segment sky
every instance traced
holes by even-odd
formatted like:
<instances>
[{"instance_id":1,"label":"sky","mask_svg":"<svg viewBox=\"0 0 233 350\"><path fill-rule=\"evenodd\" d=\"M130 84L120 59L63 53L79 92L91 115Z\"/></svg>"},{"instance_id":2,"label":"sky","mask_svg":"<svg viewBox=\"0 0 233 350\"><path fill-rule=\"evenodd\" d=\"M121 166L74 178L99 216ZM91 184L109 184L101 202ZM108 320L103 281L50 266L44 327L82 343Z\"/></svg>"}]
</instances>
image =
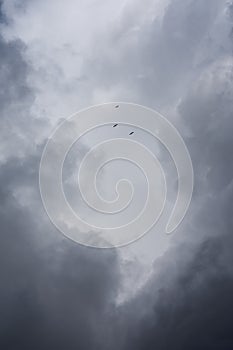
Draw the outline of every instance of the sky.
<instances>
[{"instance_id":1,"label":"sky","mask_svg":"<svg viewBox=\"0 0 233 350\"><path fill-rule=\"evenodd\" d=\"M1 233L0 254L0 348L6 350L41 349L179 350L233 350L233 345L233 235L232 203L233 197L232 133L233 127L233 2L222 0L101 0L29 0L1 0L0 5L0 208ZM66 117L84 108L112 101L130 102L153 108L166 117L179 131L186 143L192 160L195 180L193 196L189 210L182 223L173 235L163 244L157 238L162 229L159 225L142 238L125 247L112 249L96 249L82 246L64 237L51 223L42 204L39 188L39 165L43 149L51 132ZM167 154L152 140L142 132L133 136L158 153L171 181L174 172ZM79 145L77 164L91 145L91 141L106 137L108 133L104 128L99 135L88 137ZM115 168L106 170L99 185L107 193ZM175 186L173 180L170 196L172 201ZM144 189L140 181L139 196ZM76 197L76 205L80 207L80 198ZM127 169L132 176L133 169Z\"/></svg>"}]
</instances>

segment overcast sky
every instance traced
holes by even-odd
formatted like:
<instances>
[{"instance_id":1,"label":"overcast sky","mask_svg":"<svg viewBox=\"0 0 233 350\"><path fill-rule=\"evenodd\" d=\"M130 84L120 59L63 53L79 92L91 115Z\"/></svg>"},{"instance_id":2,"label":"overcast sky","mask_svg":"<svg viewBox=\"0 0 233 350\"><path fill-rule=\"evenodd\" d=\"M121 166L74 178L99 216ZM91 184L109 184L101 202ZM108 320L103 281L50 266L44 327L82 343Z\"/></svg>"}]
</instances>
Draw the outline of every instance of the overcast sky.
<instances>
[{"instance_id":1,"label":"overcast sky","mask_svg":"<svg viewBox=\"0 0 233 350\"><path fill-rule=\"evenodd\" d=\"M6 350L44 349L177 350L233 350L233 220L232 213L233 191L233 165L232 160L233 136L233 2L222 0L67 0L1 0L0 20L0 211L1 231L0 254L0 348ZM155 228L141 239L127 247L105 250L84 247L65 238L52 224L46 214L40 198L38 175L40 159L47 138L62 119L83 108L110 101L132 102L154 108L174 124L184 138L193 162L195 184L192 202L186 217L167 244L159 245ZM139 140L147 142L149 146L157 148L144 134L138 134ZM81 146L81 155L90 147L87 139Z\"/></svg>"}]
</instances>

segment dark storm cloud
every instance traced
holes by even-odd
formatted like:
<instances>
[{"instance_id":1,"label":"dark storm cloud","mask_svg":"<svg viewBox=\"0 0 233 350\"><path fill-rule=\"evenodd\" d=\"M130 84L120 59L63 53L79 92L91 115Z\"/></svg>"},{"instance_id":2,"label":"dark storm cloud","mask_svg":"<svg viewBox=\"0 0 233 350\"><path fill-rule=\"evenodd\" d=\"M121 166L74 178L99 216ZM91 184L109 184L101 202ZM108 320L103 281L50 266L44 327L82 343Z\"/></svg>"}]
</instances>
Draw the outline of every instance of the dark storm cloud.
<instances>
[{"instance_id":1,"label":"dark storm cloud","mask_svg":"<svg viewBox=\"0 0 233 350\"><path fill-rule=\"evenodd\" d=\"M135 309L136 304L138 313L131 320L128 335L128 341L125 349L131 348L143 350L160 349L198 349L202 350L207 349L220 349L229 350L233 348L232 326L233 320L232 311L233 303L232 299L233 287L232 269L228 266L232 263L232 245L233 243L231 235L222 233L222 237L208 241L201 245L191 262L187 264L186 260L176 259L169 263L179 269L178 278L171 269L171 266L163 270L163 276L160 276L160 288L155 285L147 285L149 297L145 299L146 293L144 290L144 298L133 301L131 306ZM150 309L146 315L137 316L141 313L143 304L151 300L152 297L154 302L150 302ZM183 249L191 249L184 245ZM165 278L166 273L170 276ZM187 266L182 267L183 263ZM134 322L136 316L137 322ZM228 228L232 230L232 226Z\"/></svg>"},{"instance_id":2,"label":"dark storm cloud","mask_svg":"<svg viewBox=\"0 0 233 350\"><path fill-rule=\"evenodd\" d=\"M184 228L184 234L180 238L180 243L174 242L172 249L154 263L154 272L149 281L135 298L125 305L120 314L122 328L127 330L124 349L147 350L191 349L210 350L214 349L229 350L233 349L233 318L232 314L233 302L233 256L232 252L233 244L233 221L232 217L233 181L232 151L233 147L232 130L233 101L232 90L233 78L232 74L233 66L231 61L221 61L210 67L198 77L190 90L180 103L179 110L183 118L190 126L192 133L188 143L192 156L196 178L196 185L192 207L192 216Z\"/></svg>"},{"instance_id":3,"label":"dark storm cloud","mask_svg":"<svg viewBox=\"0 0 233 350\"><path fill-rule=\"evenodd\" d=\"M154 263L150 279L134 298L117 308L113 305L120 285L117 254L113 251L99 251L80 247L59 235L45 216L39 197L37 171L42 147L39 141L31 148L36 134L35 129L44 130L49 121L34 119L30 108L35 98L35 92L27 85L28 66L23 59L24 46L18 41L6 44L2 39L0 44L1 58L1 80L6 88L1 93L1 117L4 129L11 130L10 143L3 132L3 153L0 180L1 206L0 210L1 224L0 268L1 276L0 304L1 308L0 324L1 334L0 347L4 349L122 349L126 350L213 349L229 350L233 348L232 326L233 264L233 240L232 235L233 223L231 211L233 197L232 134L233 97L232 92L233 77L232 50L232 3L214 0L181 1L175 0L170 3L160 25L156 20L148 22L131 36L126 36L127 18L123 20L117 31L111 30L105 45L110 44L110 51L99 49L83 64L84 92L100 85L107 90L116 85L129 93L123 98L154 106L165 106L176 105L181 129L187 130L186 141L193 160L196 184L190 213L181 231L177 233L172 248Z\"/></svg>"},{"instance_id":4,"label":"dark storm cloud","mask_svg":"<svg viewBox=\"0 0 233 350\"><path fill-rule=\"evenodd\" d=\"M0 349L7 349L78 349L95 349L102 336L109 337L105 330L106 319L117 293L118 281L117 257L114 251L100 251L80 247L59 235L46 216L40 199L38 183L38 171L42 146L35 143L35 128L39 132L48 124L44 119L35 121L30 109L35 97L27 82L28 67L24 61L21 54L25 47L18 41L8 44L0 39L0 55L1 59L0 76L2 88L0 93L1 115L1 132L2 162L0 170L0 219L1 225L0 270L1 282L0 295Z\"/></svg>"},{"instance_id":5,"label":"dark storm cloud","mask_svg":"<svg viewBox=\"0 0 233 350\"><path fill-rule=\"evenodd\" d=\"M195 175L195 187L192 205L192 214L184 227L184 233L174 244L173 248L154 263L154 272L150 280L141 291L122 311L122 317L121 321L127 329L127 341L124 349L148 350L153 349L167 350L172 349L218 349L227 350L233 349L233 320L232 313L233 303L232 299L233 291L233 240L232 235L233 227L232 212L233 190L233 174L232 157L233 141L232 137L233 123L232 119L233 111L233 62L232 58L231 23L228 16L232 3L225 6L222 25L219 32L227 34L222 39L222 47L218 55L213 56L210 61L205 62L192 78L189 88L180 99L178 112L183 122L189 129L189 136L186 140L192 157ZM195 25L195 6L200 6L208 19L208 8L204 10L205 5L197 2L188 2L193 5L186 13L181 12L182 18L186 18L188 28ZM172 4L164 20L176 12ZM188 42L194 43L190 30L186 30ZM171 48L174 58L174 49L180 51L179 45ZM179 7L185 4L181 2L175 2ZM178 16L175 28L180 25ZM220 31L226 24L227 31ZM216 12L215 23L220 15ZM214 52L219 52L215 41L216 46ZM197 28L195 32L201 29Z\"/></svg>"},{"instance_id":6,"label":"dark storm cloud","mask_svg":"<svg viewBox=\"0 0 233 350\"><path fill-rule=\"evenodd\" d=\"M79 246L59 235L48 220L42 220L43 207L37 206L40 202L39 197L37 171L39 164L39 158L28 157L25 161L15 160L1 167L1 209L0 213L1 227L0 270L1 279L0 302L1 307L0 328L0 347L6 349L28 349L32 348L39 349L51 348L64 349L68 346L72 349L83 348L94 349L103 336L109 337L106 332L107 322L111 317L108 311L112 310L118 287L119 279L117 265L117 255L112 251L100 251ZM20 204L20 199L15 191L21 187L26 192L26 186L36 189L31 195L29 203Z\"/></svg>"},{"instance_id":7,"label":"dark storm cloud","mask_svg":"<svg viewBox=\"0 0 233 350\"><path fill-rule=\"evenodd\" d=\"M5 162L10 157L18 156L23 157L27 153L34 152L36 144L35 134L39 135L43 133L44 128L49 124L41 118L41 120L33 118L31 111L31 107L35 97L27 83L27 78L28 68L22 57L22 53L24 49L24 45L19 40L6 44L0 35L0 79L1 83L0 98L1 111L0 116L1 153L0 158L0 162Z\"/></svg>"}]
</instances>

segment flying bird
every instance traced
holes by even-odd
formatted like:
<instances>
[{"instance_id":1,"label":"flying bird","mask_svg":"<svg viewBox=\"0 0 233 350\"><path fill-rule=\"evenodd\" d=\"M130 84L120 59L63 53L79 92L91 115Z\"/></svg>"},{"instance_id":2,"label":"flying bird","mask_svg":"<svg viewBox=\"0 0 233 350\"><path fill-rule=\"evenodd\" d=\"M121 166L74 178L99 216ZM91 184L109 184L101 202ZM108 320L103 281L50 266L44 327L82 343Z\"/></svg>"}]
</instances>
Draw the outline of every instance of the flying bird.
<instances>
[{"instance_id":1,"label":"flying bird","mask_svg":"<svg viewBox=\"0 0 233 350\"><path fill-rule=\"evenodd\" d=\"M119 105L116 105L115 108L119 108Z\"/></svg>"},{"instance_id":2,"label":"flying bird","mask_svg":"<svg viewBox=\"0 0 233 350\"><path fill-rule=\"evenodd\" d=\"M117 123L113 125L113 129L114 128L118 126L118 123ZM130 136L134 134L134 131L133 131L129 133Z\"/></svg>"}]
</instances>

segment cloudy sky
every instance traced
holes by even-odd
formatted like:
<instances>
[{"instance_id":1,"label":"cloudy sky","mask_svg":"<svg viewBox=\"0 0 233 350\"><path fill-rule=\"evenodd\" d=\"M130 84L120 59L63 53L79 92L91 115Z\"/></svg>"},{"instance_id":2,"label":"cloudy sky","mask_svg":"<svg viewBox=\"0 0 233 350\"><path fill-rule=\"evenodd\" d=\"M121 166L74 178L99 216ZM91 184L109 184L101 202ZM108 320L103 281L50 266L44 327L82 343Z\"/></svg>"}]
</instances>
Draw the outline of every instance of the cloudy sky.
<instances>
[{"instance_id":1,"label":"cloudy sky","mask_svg":"<svg viewBox=\"0 0 233 350\"><path fill-rule=\"evenodd\" d=\"M232 216L233 184L232 150L233 146L233 2L224 0L67 0L2 0L0 11L0 203L1 236L0 253L0 348L5 350L42 349L178 350L233 350L233 220ZM167 244L162 247L156 238L157 230L152 230L140 240L126 247L106 250L84 247L64 237L50 222L41 202L38 175L41 155L47 138L62 119L83 108L110 101L132 102L156 109L175 125L184 138L192 159L195 177L195 184L192 202L185 219ZM87 139L81 146L81 155L89 147ZM149 142L145 136L138 135L141 141Z\"/></svg>"}]
</instances>

